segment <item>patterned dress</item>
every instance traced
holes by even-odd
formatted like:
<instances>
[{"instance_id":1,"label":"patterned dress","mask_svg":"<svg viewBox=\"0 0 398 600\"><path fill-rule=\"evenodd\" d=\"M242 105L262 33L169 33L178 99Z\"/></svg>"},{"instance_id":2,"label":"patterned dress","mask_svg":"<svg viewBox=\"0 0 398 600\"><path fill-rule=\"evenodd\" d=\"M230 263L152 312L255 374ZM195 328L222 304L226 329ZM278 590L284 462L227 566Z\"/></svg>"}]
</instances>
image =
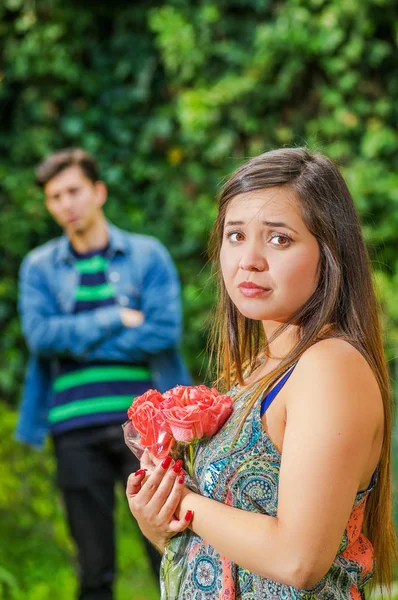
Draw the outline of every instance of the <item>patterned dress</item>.
<instances>
[{"instance_id":1,"label":"patterned dress","mask_svg":"<svg viewBox=\"0 0 398 600\"><path fill-rule=\"evenodd\" d=\"M373 571L373 549L370 542L361 532L367 496L376 483L374 476L368 489L358 493L336 557L328 573L311 590L301 590L266 579L240 567L218 553L211 545L189 530L172 539L162 559L163 574L168 571L173 561L180 557L180 562L174 566L179 578L178 585L170 586L167 594L163 591L162 599L173 600L279 600L283 599L308 600L362 600L363 588L370 579ZM233 414L221 430L199 449L195 462L195 472L201 494L234 507L276 517L278 506L278 487L281 457L263 428L260 412L261 398L248 416L237 440L232 447L232 442L252 387L235 401ZM234 387L230 394L232 398L238 394Z\"/></svg>"}]
</instances>

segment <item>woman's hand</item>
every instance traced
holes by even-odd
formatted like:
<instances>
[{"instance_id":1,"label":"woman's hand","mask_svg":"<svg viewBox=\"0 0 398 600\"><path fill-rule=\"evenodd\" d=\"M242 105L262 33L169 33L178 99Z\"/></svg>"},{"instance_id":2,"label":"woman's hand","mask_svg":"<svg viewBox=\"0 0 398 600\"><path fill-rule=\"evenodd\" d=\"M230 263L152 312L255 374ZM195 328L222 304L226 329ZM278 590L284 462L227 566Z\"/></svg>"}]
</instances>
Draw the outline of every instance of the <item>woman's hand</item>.
<instances>
[{"instance_id":1,"label":"woman's hand","mask_svg":"<svg viewBox=\"0 0 398 600\"><path fill-rule=\"evenodd\" d=\"M165 546L171 537L187 528L192 520L192 512L188 511L177 520L174 516L183 494L184 488L184 473L181 468L182 463L179 459L173 466L171 457L166 457L159 465L155 467L152 473L146 478L146 471L141 469L129 476L126 492L130 510L136 519L142 532L162 553Z\"/></svg>"},{"instance_id":2,"label":"woman's hand","mask_svg":"<svg viewBox=\"0 0 398 600\"><path fill-rule=\"evenodd\" d=\"M150 453L146 448L140 460L140 469L144 470L146 471L146 475L149 476L160 463L161 465L162 459L157 458Z\"/></svg>"}]
</instances>

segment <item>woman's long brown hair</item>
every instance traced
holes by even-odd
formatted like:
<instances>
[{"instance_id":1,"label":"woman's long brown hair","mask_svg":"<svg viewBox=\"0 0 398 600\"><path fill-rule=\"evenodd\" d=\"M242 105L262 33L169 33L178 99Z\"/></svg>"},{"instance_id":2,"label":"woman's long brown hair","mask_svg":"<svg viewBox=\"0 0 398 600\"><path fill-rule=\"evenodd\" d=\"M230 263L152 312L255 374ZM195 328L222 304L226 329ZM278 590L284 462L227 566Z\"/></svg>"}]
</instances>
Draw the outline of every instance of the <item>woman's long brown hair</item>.
<instances>
[{"instance_id":1,"label":"woman's long brown hair","mask_svg":"<svg viewBox=\"0 0 398 600\"><path fill-rule=\"evenodd\" d=\"M319 153L311 153L302 147L267 152L246 162L227 180L222 189L219 200L219 211L210 240L210 252L219 282L219 293L217 313L210 340L211 356L216 360L218 381L228 390L234 382L244 386L244 372L253 370L260 355L266 354L270 342L293 322L299 328L299 341L289 356L273 371L260 380L257 389L245 412L244 419L260 395L275 382L288 367L297 361L302 354L317 341L329 337L341 337L355 346L368 362L378 382L384 406L384 433L376 487L368 497L363 530L373 544L376 562L373 584L390 587L393 576L393 563L397 558L396 538L392 518L391 454L392 402L377 305L371 277L370 263L352 198L343 178L333 162ZM265 339L261 321L253 321L243 316L229 298L220 272L219 259L226 212L230 201L239 194L273 187L284 188L298 199L305 225L318 241L320 250L319 280L314 295L269 340Z\"/></svg>"}]
</instances>

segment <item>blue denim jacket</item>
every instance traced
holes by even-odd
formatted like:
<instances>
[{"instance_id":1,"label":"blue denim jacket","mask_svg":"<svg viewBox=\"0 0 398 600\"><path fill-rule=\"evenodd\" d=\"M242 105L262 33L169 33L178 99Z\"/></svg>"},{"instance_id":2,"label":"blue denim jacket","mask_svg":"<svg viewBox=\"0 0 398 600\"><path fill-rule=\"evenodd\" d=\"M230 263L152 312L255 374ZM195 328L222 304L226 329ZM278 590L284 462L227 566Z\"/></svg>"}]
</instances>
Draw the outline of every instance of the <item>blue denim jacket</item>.
<instances>
[{"instance_id":1,"label":"blue denim jacket","mask_svg":"<svg viewBox=\"0 0 398 600\"><path fill-rule=\"evenodd\" d=\"M75 260L66 236L55 239L29 253L23 261L20 273L19 306L23 330L31 354L28 365L16 434L18 440L37 447L42 447L48 430L47 414L51 397L52 381L57 358L63 356L72 357L83 362L97 360L146 362L150 364L154 386L162 392L178 384L189 385L191 381L178 349L181 330L180 288L176 271L170 256L162 244L152 237L129 233L109 224L108 277L115 287L118 304L72 315L75 288L78 284L78 274L73 265ZM145 322L135 329L123 326L120 315L120 306L143 310Z\"/></svg>"}]
</instances>

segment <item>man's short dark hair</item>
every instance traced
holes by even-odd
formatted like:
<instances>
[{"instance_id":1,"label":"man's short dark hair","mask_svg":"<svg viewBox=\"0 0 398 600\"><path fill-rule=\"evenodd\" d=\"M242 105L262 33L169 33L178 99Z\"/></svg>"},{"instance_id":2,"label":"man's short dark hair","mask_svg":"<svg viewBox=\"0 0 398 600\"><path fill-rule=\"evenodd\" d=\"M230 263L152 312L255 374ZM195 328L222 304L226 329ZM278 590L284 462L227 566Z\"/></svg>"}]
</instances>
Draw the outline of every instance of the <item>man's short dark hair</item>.
<instances>
[{"instance_id":1,"label":"man's short dark hair","mask_svg":"<svg viewBox=\"0 0 398 600\"><path fill-rule=\"evenodd\" d=\"M80 148L67 148L52 154L39 164L36 169L36 182L40 187L44 187L51 179L67 168L72 166L76 166L80 167L86 177L94 183L99 180L99 172L98 167L93 157L87 152Z\"/></svg>"}]
</instances>

